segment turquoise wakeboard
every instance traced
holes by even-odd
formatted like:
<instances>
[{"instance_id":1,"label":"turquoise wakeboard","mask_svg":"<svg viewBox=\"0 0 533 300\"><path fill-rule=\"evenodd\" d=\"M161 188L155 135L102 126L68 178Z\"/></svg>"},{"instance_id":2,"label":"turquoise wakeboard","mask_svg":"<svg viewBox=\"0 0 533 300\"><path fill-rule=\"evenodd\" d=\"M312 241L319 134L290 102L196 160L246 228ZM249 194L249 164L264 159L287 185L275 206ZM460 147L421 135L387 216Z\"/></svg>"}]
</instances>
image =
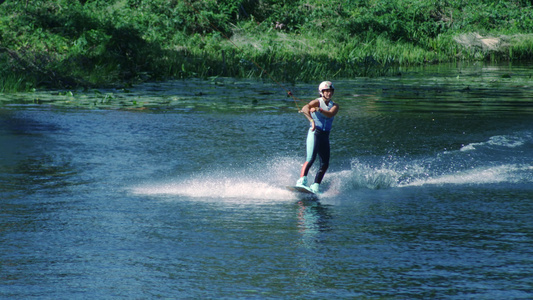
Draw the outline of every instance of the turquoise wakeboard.
<instances>
[{"instance_id":1,"label":"turquoise wakeboard","mask_svg":"<svg viewBox=\"0 0 533 300\"><path fill-rule=\"evenodd\" d=\"M317 197L317 196L310 188L305 186L298 185L296 186L286 186L287 189L294 192L301 194L310 196Z\"/></svg>"}]
</instances>

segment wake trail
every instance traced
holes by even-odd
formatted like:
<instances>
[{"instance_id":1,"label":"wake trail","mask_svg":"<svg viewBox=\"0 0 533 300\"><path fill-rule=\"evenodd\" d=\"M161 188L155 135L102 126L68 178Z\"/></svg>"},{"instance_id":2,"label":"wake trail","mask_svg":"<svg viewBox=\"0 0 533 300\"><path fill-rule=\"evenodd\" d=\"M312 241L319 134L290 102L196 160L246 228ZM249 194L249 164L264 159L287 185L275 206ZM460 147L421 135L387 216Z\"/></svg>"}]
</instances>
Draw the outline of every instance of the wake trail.
<instances>
[{"instance_id":1,"label":"wake trail","mask_svg":"<svg viewBox=\"0 0 533 300\"><path fill-rule=\"evenodd\" d=\"M459 186L493 184L519 184L533 182L533 167L532 163L533 136L532 132L520 132L513 135L500 135L491 137L485 141L469 143L454 151L444 151L436 155L421 158L403 157L394 158L384 157L351 158L349 170L329 170L321 186L322 193L320 199L334 198L340 195L347 195L359 190L375 190L400 188L455 185ZM130 190L136 194L156 196L184 197L191 199L210 201L214 199L223 199L227 202L248 203L260 203L276 201L293 201L298 198L295 194L287 190L286 186L294 185L298 178L302 159L289 157L279 157L268 161L272 162L266 166L262 163L251 164L237 168L214 171L207 173L192 174L186 177L175 178L134 187Z\"/></svg>"}]
</instances>

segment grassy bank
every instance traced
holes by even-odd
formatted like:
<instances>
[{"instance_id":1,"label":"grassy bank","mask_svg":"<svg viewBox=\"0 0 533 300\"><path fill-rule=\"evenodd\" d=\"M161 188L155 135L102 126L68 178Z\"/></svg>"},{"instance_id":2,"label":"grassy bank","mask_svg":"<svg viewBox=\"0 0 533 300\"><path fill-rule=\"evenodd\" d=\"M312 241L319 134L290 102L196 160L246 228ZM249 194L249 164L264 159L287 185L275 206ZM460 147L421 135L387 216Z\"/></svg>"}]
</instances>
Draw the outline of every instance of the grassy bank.
<instances>
[{"instance_id":1,"label":"grassy bank","mask_svg":"<svg viewBox=\"0 0 533 300\"><path fill-rule=\"evenodd\" d=\"M533 11L531 1L466 1L462 0L416 1L395 0L341 1L308 0L296 1L264 0L188 0L116 0L106 1L28 0L24 1L5 1L0 6L0 92L26 91L38 88L68 88L130 84L141 81L210 76L264 77L263 67L275 80L286 81L315 80L319 78L392 75L398 67L461 60L533 60Z\"/></svg>"}]
</instances>

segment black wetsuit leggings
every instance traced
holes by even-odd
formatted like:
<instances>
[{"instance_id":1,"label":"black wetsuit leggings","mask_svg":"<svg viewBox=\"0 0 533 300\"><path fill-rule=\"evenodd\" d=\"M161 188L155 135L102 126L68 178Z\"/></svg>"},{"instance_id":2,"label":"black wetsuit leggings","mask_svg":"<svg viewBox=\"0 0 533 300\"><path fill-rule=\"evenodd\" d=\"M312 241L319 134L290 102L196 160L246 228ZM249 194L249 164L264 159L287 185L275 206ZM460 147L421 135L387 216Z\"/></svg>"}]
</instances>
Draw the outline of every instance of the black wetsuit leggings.
<instances>
[{"instance_id":1,"label":"black wetsuit leggings","mask_svg":"<svg viewBox=\"0 0 533 300\"><path fill-rule=\"evenodd\" d=\"M329 131L324 131L317 129L314 131L309 131L307 139L307 158L303 168L301 176L307 176L307 175L317 156L318 155L320 159L320 166L315 178L314 182L320 184L329 166L330 152Z\"/></svg>"}]
</instances>

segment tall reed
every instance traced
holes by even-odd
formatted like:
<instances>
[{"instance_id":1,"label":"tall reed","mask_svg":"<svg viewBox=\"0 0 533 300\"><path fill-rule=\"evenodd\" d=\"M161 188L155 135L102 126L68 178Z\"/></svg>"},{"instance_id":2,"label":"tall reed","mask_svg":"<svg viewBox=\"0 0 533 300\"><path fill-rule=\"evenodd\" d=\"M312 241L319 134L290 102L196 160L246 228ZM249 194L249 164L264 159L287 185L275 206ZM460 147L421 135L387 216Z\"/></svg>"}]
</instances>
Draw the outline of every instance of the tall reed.
<instances>
[{"instance_id":1,"label":"tall reed","mask_svg":"<svg viewBox=\"0 0 533 300\"><path fill-rule=\"evenodd\" d=\"M252 1L233 0L211 1L190 0L186 2L161 0L129 1L120 0L100 1L34 0L28 6L25 1L7 1L0 4L0 30L2 37L0 68L2 92L26 90L40 86L51 88L129 84L142 81L178 78L220 76L264 78L264 73L256 64L280 80L297 81L328 77L380 76L395 73L399 67L460 60L516 60L533 59L533 11L530 1L497 1L484 0L469 2L458 0L436 1L431 2L420 0L333 1L325 5L323 0L301 0L283 3L274 0ZM486 38L494 38L500 41L497 48L488 48L479 42ZM466 43L458 41L464 33L480 37Z\"/></svg>"}]
</instances>

